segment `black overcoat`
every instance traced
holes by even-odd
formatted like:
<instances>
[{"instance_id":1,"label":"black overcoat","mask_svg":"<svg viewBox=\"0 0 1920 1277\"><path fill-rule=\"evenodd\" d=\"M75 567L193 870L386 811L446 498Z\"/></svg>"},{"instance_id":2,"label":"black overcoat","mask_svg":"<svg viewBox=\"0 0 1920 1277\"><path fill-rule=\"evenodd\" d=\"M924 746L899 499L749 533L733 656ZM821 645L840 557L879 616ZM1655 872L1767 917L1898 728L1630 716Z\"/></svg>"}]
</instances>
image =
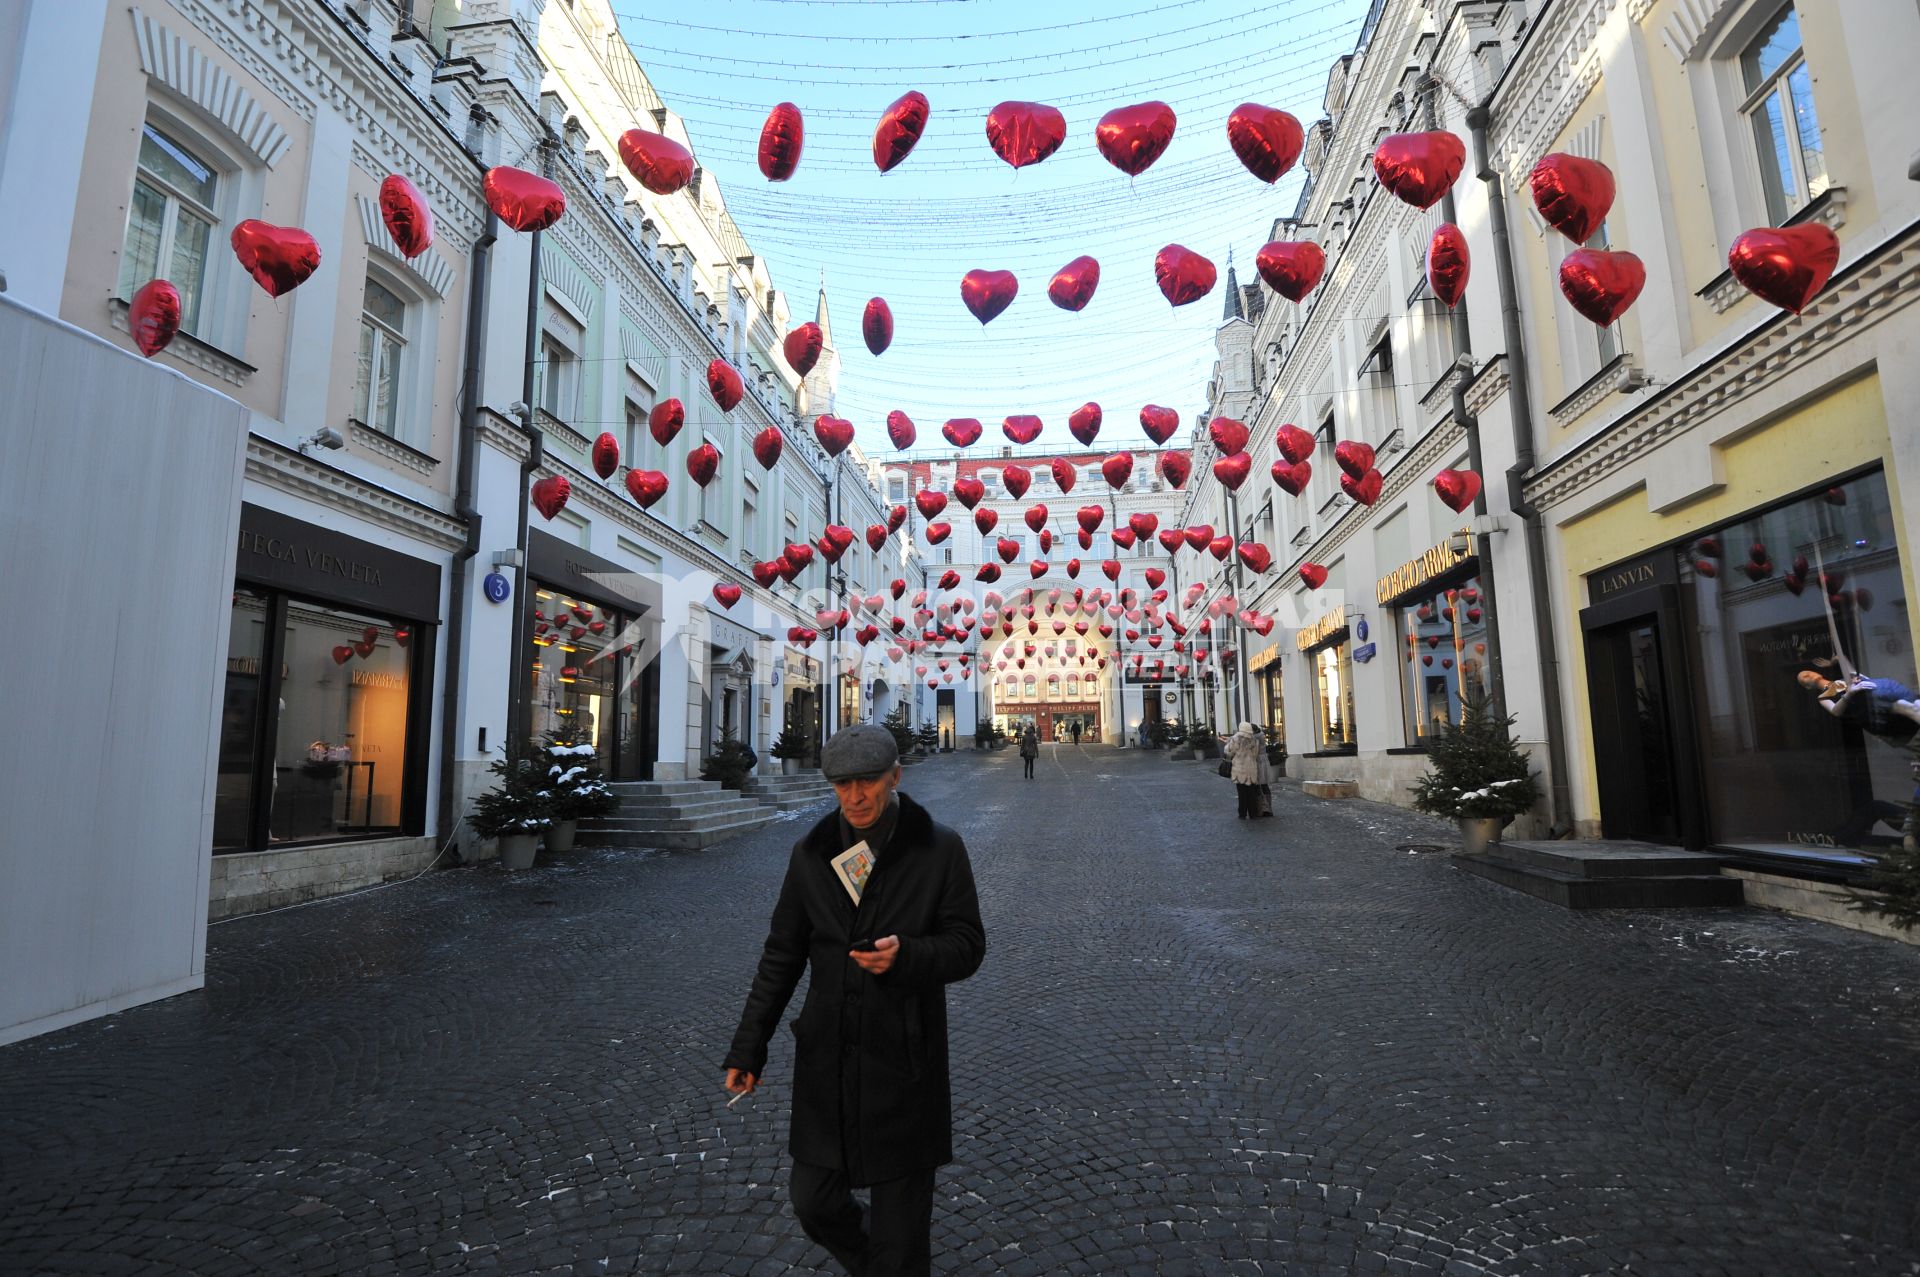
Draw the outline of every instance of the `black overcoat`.
<instances>
[{"instance_id":1,"label":"black overcoat","mask_svg":"<svg viewBox=\"0 0 1920 1277\"><path fill-rule=\"evenodd\" d=\"M984 957L985 941L968 854L958 833L934 822L924 808L901 793L895 831L867 883L858 912L829 864L844 848L837 808L795 845L747 1003L724 1066L762 1075L772 1035L805 969L812 975L801 1011L791 1024L796 1046L790 1152L798 1161L845 1170L852 1184L863 1186L944 1164L953 1158L945 986L973 975ZM900 950L893 967L883 976L870 976L848 956L852 939L900 936Z\"/></svg>"}]
</instances>

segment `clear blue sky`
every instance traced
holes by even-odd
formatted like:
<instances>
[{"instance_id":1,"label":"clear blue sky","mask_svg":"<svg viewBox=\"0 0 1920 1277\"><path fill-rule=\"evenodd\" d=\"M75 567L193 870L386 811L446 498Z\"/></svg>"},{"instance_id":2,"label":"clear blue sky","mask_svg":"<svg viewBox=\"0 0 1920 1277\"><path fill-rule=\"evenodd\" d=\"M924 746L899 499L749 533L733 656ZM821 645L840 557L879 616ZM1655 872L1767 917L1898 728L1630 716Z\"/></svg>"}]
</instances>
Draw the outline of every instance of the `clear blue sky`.
<instances>
[{"instance_id":1,"label":"clear blue sky","mask_svg":"<svg viewBox=\"0 0 1920 1277\"><path fill-rule=\"evenodd\" d=\"M842 370L838 406L870 456L892 455L883 419L898 407L919 425L919 450L946 449L937 429L948 417L979 417L988 428L974 452L1005 443L998 424L1009 413L1039 414L1047 429L1034 449L1078 447L1066 430L1067 414L1089 399L1106 411L1098 446L1146 444L1136 414L1149 401L1178 409L1185 424L1203 407L1231 249L1242 283L1254 282L1253 259L1277 218L1292 213L1303 174L1298 166L1272 187L1249 175L1227 146L1225 119L1245 100L1290 110L1306 127L1318 119L1329 64L1354 46L1368 0L1115 0L1107 5L1001 0L737 0L672 7L615 0L624 32L665 101L684 118L701 164L718 177L729 209L801 320L810 319L823 268ZM1110 166L1094 147L1094 125L1108 109L1156 99L1172 105L1180 120L1170 149L1137 180ZM1054 157L1016 172L991 151L983 131L987 112L1001 100L1044 101L1065 113L1068 138ZM922 141L906 161L885 175L871 163L871 134L884 109L910 88L927 94L933 110ZM768 109L782 100L798 104L807 120L803 161L790 181L769 183L756 167L757 138ZM1212 258L1222 281L1202 300L1173 309L1154 285L1153 257L1174 242ZM1018 300L984 329L960 302L960 278L971 268L1012 270L1021 280ZM1102 279L1093 301L1078 314L1055 308L1045 294L1054 271L1084 253L1101 261ZM866 300L877 294L889 300L897 324L893 346L877 359L866 351L858 326Z\"/></svg>"}]
</instances>

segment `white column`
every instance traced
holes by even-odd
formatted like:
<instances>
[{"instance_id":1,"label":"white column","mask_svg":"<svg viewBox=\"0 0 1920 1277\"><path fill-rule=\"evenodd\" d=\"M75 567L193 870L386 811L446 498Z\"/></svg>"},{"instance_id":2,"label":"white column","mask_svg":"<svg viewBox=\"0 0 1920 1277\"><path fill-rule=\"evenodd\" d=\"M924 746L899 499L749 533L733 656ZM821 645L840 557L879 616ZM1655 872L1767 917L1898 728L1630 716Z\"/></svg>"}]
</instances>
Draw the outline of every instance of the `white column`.
<instances>
[{"instance_id":1,"label":"white column","mask_svg":"<svg viewBox=\"0 0 1920 1277\"><path fill-rule=\"evenodd\" d=\"M281 419L294 437L308 434L330 423L326 419L338 308L346 298L359 295L359 282L339 279L338 272L345 258L343 235L347 220L341 212L348 207L348 180L352 167L353 128L341 114L320 111L313 124L307 168L307 182L299 224L318 244L323 274L309 289L297 290L278 303L291 308Z\"/></svg>"},{"instance_id":2,"label":"white column","mask_svg":"<svg viewBox=\"0 0 1920 1277\"><path fill-rule=\"evenodd\" d=\"M0 270L5 273L9 298L57 317L71 248L71 236L107 14L107 0L29 0L24 10L0 4L0 66L0 224L8 228L6 246L0 249Z\"/></svg>"}]
</instances>

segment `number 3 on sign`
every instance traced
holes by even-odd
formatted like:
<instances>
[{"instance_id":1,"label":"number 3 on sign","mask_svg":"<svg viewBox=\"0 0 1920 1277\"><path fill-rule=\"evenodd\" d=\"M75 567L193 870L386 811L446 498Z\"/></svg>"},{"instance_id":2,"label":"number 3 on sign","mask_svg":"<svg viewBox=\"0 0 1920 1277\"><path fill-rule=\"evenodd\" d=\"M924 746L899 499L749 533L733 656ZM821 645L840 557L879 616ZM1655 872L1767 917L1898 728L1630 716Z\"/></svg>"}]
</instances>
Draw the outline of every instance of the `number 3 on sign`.
<instances>
[{"instance_id":1,"label":"number 3 on sign","mask_svg":"<svg viewBox=\"0 0 1920 1277\"><path fill-rule=\"evenodd\" d=\"M497 572L491 572L484 578L483 587L486 597L495 604L503 603L510 597L512 590L511 584L505 576Z\"/></svg>"}]
</instances>

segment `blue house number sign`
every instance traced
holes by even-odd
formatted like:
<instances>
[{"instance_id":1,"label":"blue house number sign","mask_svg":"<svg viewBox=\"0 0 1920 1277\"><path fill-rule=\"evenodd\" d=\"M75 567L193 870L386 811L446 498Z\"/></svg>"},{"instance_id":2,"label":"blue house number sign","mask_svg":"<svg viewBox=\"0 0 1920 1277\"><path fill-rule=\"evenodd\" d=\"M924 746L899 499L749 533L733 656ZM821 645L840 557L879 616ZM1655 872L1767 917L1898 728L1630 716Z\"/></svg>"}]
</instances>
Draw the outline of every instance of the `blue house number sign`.
<instances>
[{"instance_id":1,"label":"blue house number sign","mask_svg":"<svg viewBox=\"0 0 1920 1277\"><path fill-rule=\"evenodd\" d=\"M495 604L503 603L511 596L512 590L510 582L504 575L497 572L489 572L483 580L483 587L486 597Z\"/></svg>"}]
</instances>

